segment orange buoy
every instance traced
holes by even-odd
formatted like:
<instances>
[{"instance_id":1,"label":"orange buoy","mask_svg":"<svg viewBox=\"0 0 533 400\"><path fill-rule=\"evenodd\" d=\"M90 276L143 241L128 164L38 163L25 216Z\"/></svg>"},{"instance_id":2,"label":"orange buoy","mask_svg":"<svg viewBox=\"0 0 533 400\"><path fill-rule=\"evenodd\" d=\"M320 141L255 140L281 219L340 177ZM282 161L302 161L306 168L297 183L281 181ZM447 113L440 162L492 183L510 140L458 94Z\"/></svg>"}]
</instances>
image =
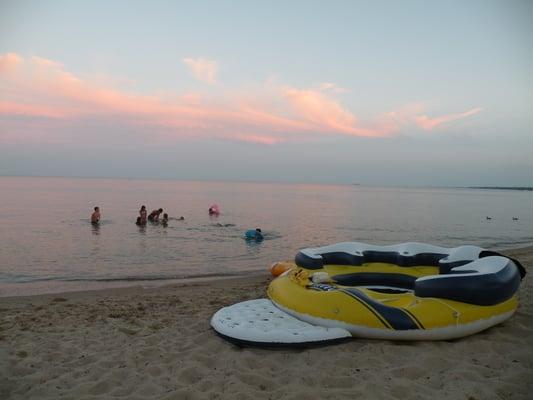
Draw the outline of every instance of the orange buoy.
<instances>
[{"instance_id":1,"label":"orange buoy","mask_svg":"<svg viewBox=\"0 0 533 400\"><path fill-rule=\"evenodd\" d=\"M282 262L277 262L273 263L270 267L270 271L273 276L276 277L280 275L290 269L296 266L293 262L287 261L280 261Z\"/></svg>"}]
</instances>

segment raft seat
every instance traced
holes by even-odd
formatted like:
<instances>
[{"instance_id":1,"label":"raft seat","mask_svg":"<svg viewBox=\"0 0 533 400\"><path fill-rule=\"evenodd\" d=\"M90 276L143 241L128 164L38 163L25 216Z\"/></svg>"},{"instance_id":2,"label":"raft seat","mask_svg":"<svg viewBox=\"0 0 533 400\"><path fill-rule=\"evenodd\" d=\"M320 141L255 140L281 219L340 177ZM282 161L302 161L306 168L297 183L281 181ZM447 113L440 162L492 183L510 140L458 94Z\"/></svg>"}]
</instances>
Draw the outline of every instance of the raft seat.
<instances>
[{"instance_id":1,"label":"raft seat","mask_svg":"<svg viewBox=\"0 0 533 400\"><path fill-rule=\"evenodd\" d=\"M474 261L462 266L446 269L446 273L417 277L411 275L394 273L364 272L335 275L331 277L333 282L339 285L350 287L364 286L371 287L383 287L413 291L416 297L431 297L440 298L478 305L495 305L512 297L520 285L520 273L515 264L509 258L494 256Z\"/></svg>"}]
</instances>

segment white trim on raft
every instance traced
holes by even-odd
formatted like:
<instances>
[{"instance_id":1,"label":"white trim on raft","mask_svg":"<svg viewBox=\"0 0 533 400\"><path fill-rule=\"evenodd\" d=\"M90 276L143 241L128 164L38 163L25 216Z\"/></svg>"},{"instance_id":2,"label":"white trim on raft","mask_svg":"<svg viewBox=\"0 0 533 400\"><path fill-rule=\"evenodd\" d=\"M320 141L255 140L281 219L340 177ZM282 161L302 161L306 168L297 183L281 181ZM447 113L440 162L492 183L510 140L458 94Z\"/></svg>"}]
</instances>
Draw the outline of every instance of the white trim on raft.
<instances>
[{"instance_id":1,"label":"white trim on raft","mask_svg":"<svg viewBox=\"0 0 533 400\"><path fill-rule=\"evenodd\" d=\"M324 253L341 252L356 256L362 256L365 251L394 252L404 256L415 256L419 254L430 253L448 255L440 261L443 263L448 263L466 260L475 260L484 249L480 247L468 245L451 248L446 248L423 243L411 242L392 245L374 245L358 242L342 242L331 245L314 248L307 248L300 250L301 253L313 259L322 259L322 256L316 253Z\"/></svg>"},{"instance_id":2,"label":"white trim on raft","mask_svg":"<svg viewBox=\"0 0 533 400\"><path fill-rule=\"evenodd\" d=\"M448 249L449 253L448 256L438 261L442 264L457 262L460 261L470 260L470 261L478 259L481 252L486 250L480 247L469 245L465 245L457 247Z\"/></svg>"},{"instance_id":3,"label":"white trim on raft","mask_svg":"<svg viewBox=\"0 0 533 400\"><path fill-rule=\"evenodd\" d=\"M478 320L468 323L461 323L440 328L426 329L400 330L373 328L360 325L349 324L341 321L321 318L293 311L273 301L271 302L282 311L302 321L315 325L332 328L341 328L350 332L353 337L357 337L373 339L390 340L445 340L461 338L467 336L477 333L503 322L508 319L514 314L515 310L488 318Z\"/></svg>"}]
</instances>

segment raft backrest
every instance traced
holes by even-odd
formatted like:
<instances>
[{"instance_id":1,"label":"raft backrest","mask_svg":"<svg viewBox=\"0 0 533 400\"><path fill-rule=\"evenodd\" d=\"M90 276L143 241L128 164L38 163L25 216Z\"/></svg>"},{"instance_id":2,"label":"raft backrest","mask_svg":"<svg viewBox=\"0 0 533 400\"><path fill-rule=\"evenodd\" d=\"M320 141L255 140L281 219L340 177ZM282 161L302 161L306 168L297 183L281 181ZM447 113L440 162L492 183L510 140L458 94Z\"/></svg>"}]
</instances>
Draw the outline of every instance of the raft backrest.
<instances>
[{"instance_id":1,"label":"raft backrest","mask_svg":"<svg viewBox=\"0 0 533 400\"><path fill-rule=\"evenodd\" d=\"M488 306L500 303L512 297L518 289L521 279L519 270L513 261L508 258L499 256L490 256L475 260L467 264L452 268L449 273L422 277L416 280L414 286L414 295L420 297L430 297L446 299L471 304Z\"/></svg>"},{"instance_id":2,"label":"raft backrest","mask_svg":"<svg viewBox=\"0 0 533 400\"><path fill-rule=\"evenodd\" d=\"M466 264L478 258L480 253L484 249L474 246L462 246L454 248L446 248L420 243L407 243L385 246L377 246L356 242L344 242L328 246L304 249L298 252L295 258L295 262L298 266L308 269L319 269L326 265L345 265L358 266L367 263L388 263L403 267L422 266L436 266L443 269L440 273L446 273L454 267Z\"/></svg>"}]
</instances>

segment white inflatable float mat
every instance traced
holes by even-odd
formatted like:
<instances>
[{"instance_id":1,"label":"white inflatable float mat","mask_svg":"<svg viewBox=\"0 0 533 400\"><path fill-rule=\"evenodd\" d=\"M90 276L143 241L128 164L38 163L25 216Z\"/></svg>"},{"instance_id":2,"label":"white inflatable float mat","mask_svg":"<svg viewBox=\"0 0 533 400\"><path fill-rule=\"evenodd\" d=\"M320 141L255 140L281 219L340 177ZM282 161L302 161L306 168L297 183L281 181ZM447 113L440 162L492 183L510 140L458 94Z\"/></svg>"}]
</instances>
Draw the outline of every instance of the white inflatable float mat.
<instances>
[{"instance_id":1,"label":"white inflatable float mat","mask_svg":"<svg viewBox=\"0 0 533 400\"><path fill-rule=\"evenodd\" d=\"M238 345L247 345L267 347L280 346L289 347L328 344L342 341L352 337L349 331L341 328L329 328L317 326L302 321L286 313L278 308L268 299L258 299L238 303L221 309L214 314L211 320L211 325L217 333L226 339Z\"/></svg>"}]
</instances>

